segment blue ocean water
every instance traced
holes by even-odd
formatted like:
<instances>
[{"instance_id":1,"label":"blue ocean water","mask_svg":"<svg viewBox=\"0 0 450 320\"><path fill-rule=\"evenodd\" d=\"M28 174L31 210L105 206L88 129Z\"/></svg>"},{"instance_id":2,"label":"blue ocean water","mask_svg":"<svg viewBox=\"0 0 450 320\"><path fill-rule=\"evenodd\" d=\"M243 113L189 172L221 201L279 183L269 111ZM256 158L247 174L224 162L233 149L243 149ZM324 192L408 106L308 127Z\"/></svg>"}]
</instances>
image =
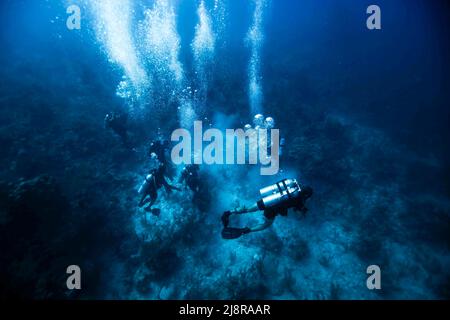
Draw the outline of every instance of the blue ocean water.
<instances>
[{"instance_id":1,"label":"blue ocean water","mask_svg":"<svg viewBox=\"0 0 450 320\"><path fill-rule=\"evenodd\" d=\"M0 5L0 133L1 144L0 191L0 297L91 299L448 299L450 295L449 103L450 99L448 5L444 1L402 0L355 1L219 0L122 0L74 1L3 0ZM281 171L275 176L260 176L259 166L200 165L201 195L185 189L168 193L161 188L156 205L162 212L157 217L138 207L138 189L150 167L149 144L153 139L169 139L173 129L191 127L195 119L219 129L244 127L258 113L272 117L286 142L281 159ZM293 211L286 217L277 217L271 228L233 240L221 239L221 213L238 205L250 205L258 199L259 188L291 176L315 189L306 218ZM133 148L126 148L118 135L104 127L104 115L112 111L126 115L128 136ZM83 290L66 289L66 267L73 264L81 266ZM382 30L368 30L366 8L373 3L380 7ZM368 265L380 266L382 290L369 290L366 285ZM67 29L68 6L77 5L81 12L80 29ZM239 218L242 225L256 223L260 214ZM173 166L171 182L177 185L182 166Z\"/></svg>"}]
</instances>

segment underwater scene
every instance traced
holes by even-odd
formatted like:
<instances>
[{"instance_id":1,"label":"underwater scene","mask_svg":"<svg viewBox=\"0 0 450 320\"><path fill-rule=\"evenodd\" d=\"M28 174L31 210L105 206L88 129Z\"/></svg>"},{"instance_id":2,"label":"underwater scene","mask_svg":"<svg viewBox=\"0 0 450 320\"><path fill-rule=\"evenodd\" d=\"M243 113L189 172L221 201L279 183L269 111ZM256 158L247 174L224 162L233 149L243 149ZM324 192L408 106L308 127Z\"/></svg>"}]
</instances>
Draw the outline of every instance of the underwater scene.
<instances>
[{"instance_id":1,"label":"underwater scene","mask_svg":"<svg viewBox=\"0 0 450 320\"><path fill-rule=\"evenodd\" d=\"M115 299L132 300L229 299L306 300L450 299L450 146L449 5L446 1L400 0L4 0L0 1L0 299Z\"/></svg>"}]
</instances>

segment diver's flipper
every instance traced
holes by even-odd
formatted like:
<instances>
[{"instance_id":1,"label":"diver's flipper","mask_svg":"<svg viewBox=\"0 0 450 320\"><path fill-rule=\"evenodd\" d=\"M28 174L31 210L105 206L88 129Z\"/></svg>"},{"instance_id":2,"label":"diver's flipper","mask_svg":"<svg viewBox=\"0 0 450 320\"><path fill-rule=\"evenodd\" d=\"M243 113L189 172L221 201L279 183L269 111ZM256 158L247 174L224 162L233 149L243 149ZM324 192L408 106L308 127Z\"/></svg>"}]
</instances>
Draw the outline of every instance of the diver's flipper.
<instances>
[{"instance_id":1,"label":"diver's flipper","mask_svg":"<svg viewBox=\"0 0 450 320\"><path fill-rule=\"evenodd\" d=\"M161 211L159 208L155 208L151 210L151 213L155 216L159 216Z\"/></svg>"},{"instance_id":2,"label":"diver's flipper","mask_svg":"<svg viewBox=\"0 0 450 320\"><path fill-rule=\"evenodd\" d=\"M158 216L160 215L160 211L162 211L158 208L152 208L148 207L144 209L145 211L150 213L154 215L154 216Z\"/></svg>"},{"instance_id":3,"label":"diver's flipper","mask_svg":"<svg viewBox=\"0 0 450 320\"><path fill-rule=\"evenodd\" d=\"M225 227L222 231L222 237L225 239L234 239L238 238L244 234L251 232L249 228L237 228Z\"/></svg>"}]
</instances>

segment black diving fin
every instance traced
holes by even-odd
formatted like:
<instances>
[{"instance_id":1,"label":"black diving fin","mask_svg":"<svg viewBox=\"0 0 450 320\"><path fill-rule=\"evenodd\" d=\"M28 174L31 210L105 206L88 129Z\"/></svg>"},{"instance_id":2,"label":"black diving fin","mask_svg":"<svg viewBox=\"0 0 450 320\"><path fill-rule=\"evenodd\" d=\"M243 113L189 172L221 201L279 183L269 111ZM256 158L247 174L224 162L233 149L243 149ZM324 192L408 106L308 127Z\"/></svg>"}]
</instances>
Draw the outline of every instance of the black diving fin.
<instances>
[{"instance_id":1,"label":"black diving fin","mask_svg":"<svg viewBox=\"0 0 450 320\"><path fill-rule=\"evenodd\" d=\"M150 213L155 216L159 216L161 211L159 208L148 208L148 207L144 209L145 211Z\"/></svg>"},{"instance_id":2,"label":"black diving fin","mask_svg":"<svg viewBox=\"0 0 450 320\"><path fill-rule=\"evenodd\" d=\"M234 239L238 238L243 235L249 233L251 230L248 228L240 228L225 227L222 231L222 237L225 239Z\"/></svg>"}]
</instances>

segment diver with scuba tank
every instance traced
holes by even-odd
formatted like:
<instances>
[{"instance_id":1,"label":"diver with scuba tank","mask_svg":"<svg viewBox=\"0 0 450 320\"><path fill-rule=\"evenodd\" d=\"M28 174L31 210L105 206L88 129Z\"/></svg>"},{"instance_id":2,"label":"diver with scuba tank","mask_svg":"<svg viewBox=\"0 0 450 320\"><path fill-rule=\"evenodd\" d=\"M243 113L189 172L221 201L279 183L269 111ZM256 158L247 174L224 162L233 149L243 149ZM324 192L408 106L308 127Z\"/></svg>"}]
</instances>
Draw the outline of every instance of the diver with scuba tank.
<instances>
[{"instance_id":1,"label":"diver with scuba tank","mask_svg":"<svg viewBox=\"0 0 450 320\"><path fill-rule=\"evenodd\" d=\"M291 208L304 214L308 211L305 205L306 200L312 196L313 192L312 188L307 186L300 186L296 179L285 179L260 190L261 198L252 206L248 208L244 207L237 208L233 210L224 212L222 216L222 222L224 227L222 231L222 237L225 239L234 239L246 234L266 229L272 225L274 220L277 215L287 216L288 209ZM253 227L237 228L229 227L229 222L230 216L255 212L260 210L264 212L264 222Z\"/></svg>"},{"instance_id":2,"label":"diver with scuba tank","mask_svg":"<svg viewBox=\"0 0 450 320\"><path fill-rule=\"evenodd\" d=\"M160 210L155 208L154 210L151 206L156 202L158 194L157 192L163 185L167 193L169 193L173 190L181 191L181 189L169 184L166 179L165 174L165 164L160 164L158 168L152 169L145 179L138 191L141 196L139 207L143 207L147 203L149 203L147 207L144 210L151 213L156 216L159 216Z\"/></svg>"}]
</instances>

